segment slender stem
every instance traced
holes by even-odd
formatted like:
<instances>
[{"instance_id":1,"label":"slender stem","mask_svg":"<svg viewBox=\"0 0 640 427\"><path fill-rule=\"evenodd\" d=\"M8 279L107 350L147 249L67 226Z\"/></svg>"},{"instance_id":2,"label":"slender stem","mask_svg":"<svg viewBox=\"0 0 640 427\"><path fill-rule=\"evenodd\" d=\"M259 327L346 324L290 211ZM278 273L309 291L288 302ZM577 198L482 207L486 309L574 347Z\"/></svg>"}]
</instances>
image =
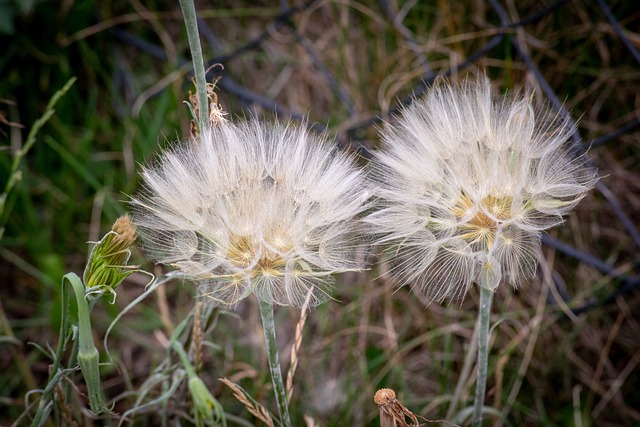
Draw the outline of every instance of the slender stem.
<instances>
[{"instance_id":1,"label":"slender stem","mask_svg":"<svg viewBox=\"0 0 640 427\"><path fill-rule=\"evenodd\" d=\"M262 320L270 371L280 418L283 425L287 427L291 426L287 400L280 365L276 338L274 316L273 308L272 304L266 302L260 301L260 311Z\"/></svg>"},{"instance_id":2,"label":"slender stem","mask_svg":"<svg viewBox=\"0 0 640 427\"><path fill-rule=\"evenodd\" d=\"M12 347L11 352L15 363L17 366L24 384L27 390L35 389L37 385L33 375L28 361L22 353L21 349L14 350ZM17 341L10 323L3 309L2 301L0 299L0 326L4 335L11 341Z\"/></svg>"},{"instance_id":3,"label":"slender stem","mask_svg":"<svg viewBox=\"0 0 640 427\"><path fill-rule=\"evenodd\" d=\"M209 127L209 111L204 63L198 30L196 10L194 5L193 0L179 0L180 5L183 14L191 53L194 69L199 112L199 125L201 133Z\"/></svg>"},{"instance_id":4,"label":"slender stem","mask_svg":"<svg viewBox=\"0 0 640 427\"><path fill-rule=\"evenodd\" d=\"M171 342L171 347L178 355L180 359L183 366L187 372L187 375L189 379L193 378L197 376L192 364L189 360L188 356L183 347L176 339Z\"/></svg>"},{"instance_id":5,"label":"slender stem","mask_svg":"<svg viewBox=\"0 0 640 427\"><path fill-rule=\"evenodd\" d=\"M58 345L50 371L49 376L45 390L41 396L37 412L31 424L32 427L38 427L43 425L47 419L52 408L53 402L53 394L58 381L62 377L62 373L60 367L67 340L67 332L69 328L69 308L71 300L70 294L66 287L67 277L65 276L62 281L61 289L62 309L62 314L61 318Z\"/></svg>"},{"instance_id":6,"label":"slender stem","mask_svg":"<svg viewBox=\"0 0 640 427\"><path fill-rule=\"evenodd\" d=\"M481 427L482 423L482 412L485 396L487 376L488 354L489 332L489 325L492 295L492 291L481 286L480 301L477 326L478 330L478 346L477 377L476 390L475 395L473 420L472 425L475 427Z\"/></svg>"},{"instance_id":7,"label":"slender stem","mask_svg":"<svg viewBox=\"0 0 640 427\"><path fill-rule=\"evenodd\" d=\"M23 159L36 142L36 136L40 130L55 113L54 107L59 100L70 88L76 80L76 77L71 77L66 84L53 95L48 104L43 115L34 122L29 132L25 143L22 148L15 152L8 177L5 186L4 191L0 196L0 239L4 232L3 221L6 221L7 215L5 213L5 209L8 196L14 187L22 178L19 169Z\"/></svg>"}]
</instances>

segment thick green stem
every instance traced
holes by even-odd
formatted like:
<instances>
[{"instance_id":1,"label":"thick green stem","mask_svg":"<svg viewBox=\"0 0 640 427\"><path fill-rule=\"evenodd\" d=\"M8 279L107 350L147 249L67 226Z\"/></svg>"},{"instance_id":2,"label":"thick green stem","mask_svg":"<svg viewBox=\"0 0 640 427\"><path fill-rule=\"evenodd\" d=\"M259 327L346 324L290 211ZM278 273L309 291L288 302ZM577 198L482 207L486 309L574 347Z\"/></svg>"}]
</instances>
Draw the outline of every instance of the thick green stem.
<instances>
[{"instance_id":1,"label":"thick green stem","mask_svg":"<svg viewBox=\"0 0 640 427\"><path fill-rule=\"evenodd\" d=\"M478 330L478 350L477 373L477 378L474 405L473 421L472 424L475 427L480 427L482 424L482 412L485 396L487 376L488 356L489 332L490 313L492 297L492 291L481 286L480 301L477 326Z\"/></svg>"},{"instance_id":2,"label":"thick green stem","mask_svg":"<svg viewBox=\"0 0 640 427\"><path fill-rule=\"evenodd\" d=\"M85 287L80 280L75 274L71 273L65 276L72 286L75 294L78 310L78 360L87 388L91 410L97 414L108 411L102 394L99 369L99 353L93 341L92 329L90 319L90 306L85 297Z\"/></svg>"},{"instance_id":3,"label":"thick green stem","mask_svg":"<svg viewBox=\"0 0 640 427\"><path fill-rule=\"evenodd\" d=\"M276 338L274 316L273 308L272 304L266 302L260 301L260 309L269 364L274 391L282 424L287 427L291 427L291 424L285 390L280 365Z\"/></svg>"},{"instance_id":4,"label":"thick green stem","mask_svg":"<svg viewBox=\"0 0 640 427\"><path fill-rule=\"evenodd\" d=\"M199 126L201 135L209 126L209 107L208 103L204 62L199 37L196 12L193 0L179 0L180 5L183 14L191 53L194 69L199 112Z\"/></svg>"}]
</instances>

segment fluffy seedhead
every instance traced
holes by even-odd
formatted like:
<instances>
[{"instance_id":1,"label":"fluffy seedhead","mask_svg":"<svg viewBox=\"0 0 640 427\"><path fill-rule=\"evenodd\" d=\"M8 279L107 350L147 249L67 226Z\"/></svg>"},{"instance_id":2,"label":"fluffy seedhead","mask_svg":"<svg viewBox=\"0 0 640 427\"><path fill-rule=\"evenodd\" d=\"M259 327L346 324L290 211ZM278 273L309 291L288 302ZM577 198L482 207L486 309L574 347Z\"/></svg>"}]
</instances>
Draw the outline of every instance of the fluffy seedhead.
<instances>
[{"instance_id":1,"label":"fluffy seedhead","mask_svg":"<svg viewBox=\"0 0 640 427\"><path fill-rule=\"evenodd\" d=\"M301 307L309 291L313 294L309 305L314 306L328 298L333 273L355 269L354 254L358 241L356 217L363 211L368 196L362 173L348 157L333 149L325 136L311 134L302 127L248 121L237 125L227 122L217 123L208 134L164 152L157 164L143 169L144 188L132 201L134 219L143 242L143 248L158 262L172 265L187 278L198 282L202 294L223 305L233 306L252 292L263 302Z\"/></svg>"},{"instance_id":2,"label":"fluffy seedhead","mask_svg":"<svg viewBox=\"0 0 640 427\"><path fill-rule=\"evenodd\" d=\"M546 105L535 105L530 95L493 96L488 78L481 78L454 85L442 81L404 111L395 123L381 130L383 149L377 153L373 174L381 208L367 218L379 244L384 245L391 261L393 274L403 284L419 285L430 300L462 299L473 282L492 290L503 280L515 286L535 274L540 232L559 223L597 182L596 170L588 166L584 155L578 155L568 142L574 130L569 122L556 114Z\"/></svg>"}]
</instances>

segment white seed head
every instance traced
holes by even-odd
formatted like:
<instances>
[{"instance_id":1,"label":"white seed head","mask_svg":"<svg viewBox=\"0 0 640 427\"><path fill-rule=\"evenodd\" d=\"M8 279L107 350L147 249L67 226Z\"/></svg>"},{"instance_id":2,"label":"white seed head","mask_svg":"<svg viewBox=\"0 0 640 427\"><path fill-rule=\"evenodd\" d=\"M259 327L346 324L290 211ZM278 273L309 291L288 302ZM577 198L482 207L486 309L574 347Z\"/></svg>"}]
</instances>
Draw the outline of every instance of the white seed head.
<instances>
[{"instance_id":1,"label":"white seed head","mask_svg":"<svg viewBox=\"0 0 640 427\"><path fill-rule=\"evenodd\" d=\"M546 105L534 105L530 95L493 96L488 78L451 85L442 81L404 111L395 124L386 126L381 133L383 148L376 154L373 172L380 209L367 217L379 244L385 245L392 262L392 272L401 283L421 286L426 296L434 301L463 298L473 281L493 291L503 279L515 286L535 274L540 232L559 223L598 181L596 170L587 165L584 155L577 155L568 142L574 130L571 124L556 114Z\"/></svg>"},{"instance_id":2,"label":"white seed head","mask_svg":"<svg viewBox=\"0 0 640 427\"><path fill-rule=\"evenodd\" d=\"M202 137L165 151L156 165L144 168L142 173L144 188L132 200L134 218L145 249L157 262L172 265L187 278L199 282L201 293L222 305L232 306L253 292L261 301L282 305L302 306L309 290L313 289L310 305L316 305L328 298L332 282L331 273L355 269L354 253L359 241L355 218L365 209L368 196L363 174L347 156L333 149L325 136L311 134L302 127L279 124L262 124L255 120L240 123L220 122Z\"/></svg>"}]
</instances>

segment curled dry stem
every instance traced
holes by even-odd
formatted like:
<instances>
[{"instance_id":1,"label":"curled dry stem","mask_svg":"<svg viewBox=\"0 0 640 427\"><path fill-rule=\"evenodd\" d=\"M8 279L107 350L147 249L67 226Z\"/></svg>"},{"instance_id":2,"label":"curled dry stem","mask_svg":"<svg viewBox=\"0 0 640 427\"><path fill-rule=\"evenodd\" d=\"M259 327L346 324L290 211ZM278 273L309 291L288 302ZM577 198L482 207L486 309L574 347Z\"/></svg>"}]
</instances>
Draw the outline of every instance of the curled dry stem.
<instances>
[{"instance_id":1,"label":"curled dry stem","mask_svg":"<svg viewBox=\"0 0 640 427\"><path fill-rule=\"evenodd\" d=\"M380 427L416 427L420 426L418 419L419 418L429 423L437 423L442 422L457 427L459 426L444 420L430 420L415 414L397 400L395 392L392 389L384 388L377 391L374 396L374 402L378 405L380 412ZM411 420L411 424L407 423L407 418Z\"/></svg>"}]
</instances>

